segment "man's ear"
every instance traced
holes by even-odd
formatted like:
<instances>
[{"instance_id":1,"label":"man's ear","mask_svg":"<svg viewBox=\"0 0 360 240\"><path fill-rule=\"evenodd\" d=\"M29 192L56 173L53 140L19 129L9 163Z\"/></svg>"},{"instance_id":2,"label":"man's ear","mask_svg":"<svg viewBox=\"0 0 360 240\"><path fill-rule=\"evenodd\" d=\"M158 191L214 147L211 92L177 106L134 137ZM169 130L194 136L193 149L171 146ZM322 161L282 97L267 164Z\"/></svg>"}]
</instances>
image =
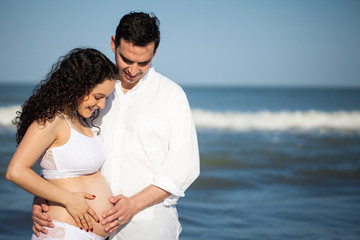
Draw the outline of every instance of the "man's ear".
<instances>
[{"instance_id":1,"label":"man's ear","mask_svg":"<svg viewBox=\"0 0 360 240\"><path fill-rule=\"evenodd\" d=\"M111 46L113 53L115 53L116 47L115 38L114 34L111 38Z\"/></svg>"}]
</instances>

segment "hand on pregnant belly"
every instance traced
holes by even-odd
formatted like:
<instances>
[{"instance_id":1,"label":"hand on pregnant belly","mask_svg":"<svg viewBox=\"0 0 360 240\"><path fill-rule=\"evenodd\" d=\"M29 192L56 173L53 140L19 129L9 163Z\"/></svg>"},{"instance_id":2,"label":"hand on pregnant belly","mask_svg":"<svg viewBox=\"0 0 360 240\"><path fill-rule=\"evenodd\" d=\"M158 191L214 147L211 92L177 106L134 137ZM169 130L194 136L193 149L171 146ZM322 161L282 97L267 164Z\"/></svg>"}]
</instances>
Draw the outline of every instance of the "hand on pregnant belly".
<instances>
[{"instance_id":1,"label":"hand on pregnant belly","mask_svg":"<svg viewBox=\"0 0 360 240\"><path fill-rule=\"evenodd\" d=\"M95 196L87 193L81 192L70 192L68 200L66 204L65 205L66 209L71 216L72 216L76 223L79 228L92 231L93 227L91 220L92 217L96 222L99 222L99 219L97 215L93 209L89 206L86 200L86 199L91 200L95 199Z\"/></svg>"},{"instance_id":2,"label":"hand on pregnant belly","mask_svg":"<svg viewBox=\"0 0 360 240\"><path fill-rule=\"evenodd\" d=\"M128 198L120 194L121 195L117 195L110 198L110 202L115 205L101 216L105 219L101 221L102 225L104 225L109 224L105 227L105 231L111 233L116 230L116 229L130 220L137 212L135 201L131 198Z\"/></svg>"}]
</instances>

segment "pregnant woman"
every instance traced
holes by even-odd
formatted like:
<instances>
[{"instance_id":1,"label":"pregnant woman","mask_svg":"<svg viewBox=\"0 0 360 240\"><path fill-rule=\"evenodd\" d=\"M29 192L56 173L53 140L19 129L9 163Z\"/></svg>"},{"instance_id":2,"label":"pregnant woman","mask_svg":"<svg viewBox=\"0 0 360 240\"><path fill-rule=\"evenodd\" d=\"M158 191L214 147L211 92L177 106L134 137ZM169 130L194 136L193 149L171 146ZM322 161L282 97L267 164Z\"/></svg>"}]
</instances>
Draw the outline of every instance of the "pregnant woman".
<instances>
[{"instance_id":1,"label":"pregnant woman","mask_svg":"<svg viewBox=\"0 0 360 240\"><path fill-rule=\"evenodd\" d=\"M36 87L33 94L24 104L14 122L17 126L17 133L16 138L18 147L7 169L6 178L30 193L44 199L48 200L50 208L47 214L54 219L55 228L48 228L48 234L42 234L38 238L34 233L31 239L105 239L108 235L101 226L99 216L112 206L108 200L112 195L110 188L99 170L105 158L104 147L100 139L85 123L85 119L94 119L98 114L99 108L104 108L106 98L113 92L117 75L117 68L108 58L98 51L90 48L84 49L76 48L65 56L59 59L45 79ZM31 168L38 160L42 171L42 177L35 173Z\"/></svg>"}]
</instances>

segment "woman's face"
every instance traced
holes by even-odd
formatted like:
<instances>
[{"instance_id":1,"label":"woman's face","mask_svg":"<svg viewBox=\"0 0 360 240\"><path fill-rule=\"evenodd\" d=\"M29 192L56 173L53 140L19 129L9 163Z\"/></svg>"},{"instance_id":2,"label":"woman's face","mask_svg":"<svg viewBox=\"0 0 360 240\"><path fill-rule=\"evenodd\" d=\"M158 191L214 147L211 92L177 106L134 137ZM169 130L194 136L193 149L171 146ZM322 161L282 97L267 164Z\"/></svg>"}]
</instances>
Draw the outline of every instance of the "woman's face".
<instances>
[{"instance_id":1,"label":"woman's face","mask_svg":"<svg viewBox=\"0 0 360 240\"><path fill-rule=\"evenodd\" d=\"M96 85L91 91L91 92L78 100L78 112L81 116L85 118L89 118L92 114L94 110L99 108L102 109L105 107L105 103L106 99L113 91L115 86L116 80L114 80L106 79L105 81L101 83Z\"/></svg>"}]
</instances>

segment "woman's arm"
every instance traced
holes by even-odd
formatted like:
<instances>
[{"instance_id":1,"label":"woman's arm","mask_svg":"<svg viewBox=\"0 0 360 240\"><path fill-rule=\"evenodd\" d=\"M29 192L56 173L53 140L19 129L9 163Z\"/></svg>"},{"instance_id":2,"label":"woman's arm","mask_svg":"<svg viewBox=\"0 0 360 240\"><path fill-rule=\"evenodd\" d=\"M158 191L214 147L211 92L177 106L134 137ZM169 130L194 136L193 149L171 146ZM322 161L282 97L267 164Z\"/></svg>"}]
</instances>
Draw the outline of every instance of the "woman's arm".
<instances>
[{"instance_id":1,"label":"woman's arm","mask_svg":"<svg viewBox=\"0 0 360 240\"><path fill-rule=\"evenodd\" d=\"M7 170L6 177L9 180L13 182L28 192L39 197L58 203L64 206L80 228L83 227L87 230L92 228L92 225L90 217L91 216L97 221L99 220L96 214L88 205L85 199L94 199L94 196L86 193L73 193L66 190L47 181L34 172L31 168L46 149L55 146L64 144L68 139L64 136L67 131L63 131L65 126L63 120L57 117L50 123L48 122L44 125L39 125L36 121L31 124L23 138L11 160Z\"/></svg>"}]
</instances>

